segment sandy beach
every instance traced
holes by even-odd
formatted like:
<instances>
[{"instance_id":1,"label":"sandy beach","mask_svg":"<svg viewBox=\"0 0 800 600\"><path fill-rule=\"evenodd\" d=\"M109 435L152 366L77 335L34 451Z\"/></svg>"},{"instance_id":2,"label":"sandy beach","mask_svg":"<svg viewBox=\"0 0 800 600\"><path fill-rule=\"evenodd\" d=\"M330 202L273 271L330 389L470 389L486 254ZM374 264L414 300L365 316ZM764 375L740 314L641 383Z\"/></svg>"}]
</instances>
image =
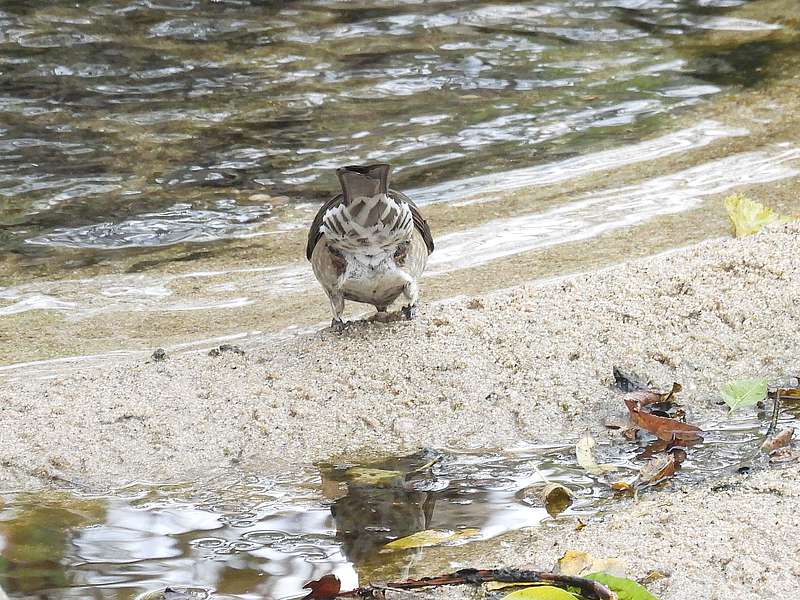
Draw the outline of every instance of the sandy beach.
<instances>
[{"instance_id":1,"label":"sandy beach","mask_svg":"<svg viewBox=\"0 0 800 600\"><path fill-rule=\"evenodd\" d=\"M0 482L5 490L74 484L96 490L136 481L201 481L222 473L272 473L329 457L369 457L412 451L424 446L456 448L508 448L525 443L571 441L589 428L603 444L608 438L602 419L623 412L619 391L612 388L614 365L636 373L659 388L681 381L688 420L701 426L724 421L727 410L719 405L719 388L731 379L763 376L773 385L791 384L798 374L800 299L800 224L773 226L754 237L719 239L596 272L529 284L490 294L424 305L418 321L355 324L340 336L327 330L238 354L187 354L86 369L53 380L6 383L0 391ZM476 544L474 561L549 566L567 546L624 558L637 578L653 568L672 573L655 587L663 598L773 597L774 591L800 591L796 502L800 489L796 465L733 480L723 487L652 493L643 502L621 505L620 512L579 532L560 526L546 534L515 532L503 544ZM469 550L458 561L471 563Z\"/></svg>"},{"instance_id":2,"label":"sandy beach","mask_svg":"<svg viewBox=\"0 0 800 600\"><path fill-rule=\"evenodd\" d=\"M240 354L224 353L217 357L195 354L82 370L53 380L7 383L0 392L1 479L5 487L34 484L61 477L88 485L118 485L128 481L192 479L216 469L273 470L343 454L397 453L425 446L464 448L508 447L516 443L562 441L588 428L602 434L602 418L623 408L618 393L610 387L614 365L636 373L662 388L681 381L690 422L702 425L725 416L718 404L720 386L733 379L763 375L772 385L790 384L798 373L800 257L794 251L800 238L800 226L792 223L746 239L721 239L593 273L526 285L497 293L423 306L420 318L414 322L356 323L341 336L325 330Z\"/></svg>"}]
</instances>

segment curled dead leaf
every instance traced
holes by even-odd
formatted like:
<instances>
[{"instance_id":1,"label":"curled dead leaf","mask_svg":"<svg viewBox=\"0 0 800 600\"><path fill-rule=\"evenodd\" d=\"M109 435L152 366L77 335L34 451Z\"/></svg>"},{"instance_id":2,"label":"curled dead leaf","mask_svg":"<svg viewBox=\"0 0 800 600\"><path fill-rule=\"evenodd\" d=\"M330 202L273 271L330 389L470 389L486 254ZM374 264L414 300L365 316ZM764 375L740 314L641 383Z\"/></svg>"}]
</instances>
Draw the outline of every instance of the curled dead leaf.
<instances>
[{"instance_id":1,"label":"curled dead leaf","mask_svg":"<svg viewBox=\"0 0 800 600\"><path fill-rule=\"evenodd\" d=\"M653 434L660 439L678 444L692 443L702 440L702 431L699 427L670 418L653 415L641 409L638 403L629 399L625 399L625 403L635 424Z\"/></svg>"},{"instance_id":2,"label":"curled dead leaf","mask_svg":"<svg viewBox=\"0 0 800 600\"><path fill-rule=\"evenodd\" d=\"M539 504L543 505L548 513L554 517L570 507L572 503L572 492L567 488L560 484L551 482L533 484L517 492L516 497L523 502L530 505Z\"/></svg>"},{"instance_id":3,"label":"curled dead leaf","mask_svg":"<svg viewBox=\"0 0 800 600\"><path fill-rule=\"evenodd\" d=\"M680 383L675 382L667 393L662 393L651 391L645 391L641 390L631 392L625 395L626 400L631 400L637 402L642 407L652 404L666 404L673 403L675 396L683 389Z\"/></svg>"},{"instance_id":4,"label":"curled dead leaf","mask_svg":"<svg viewBox=\"0 0 800 600\"><path fill-rule=\"evenodd\" d=\"M341 583L337 576L333 574L328 574L317 580L311 581L303 585L303 588L312 590L301 600L329 600L336 597L339 593L341 588Z\"/></svg>"},{"instance_id":5,"label":"curled dead leaf","mask_svg":"<svg viewBox=\"0 0 800 600\"><path fill-rule=\"evenodd\" d=\"M641 467L639 477L641 482L645 483L654 484L673 476L678 466L675 456L670 454L653 457L646 464Z\"/></svg>"}]
</instances>

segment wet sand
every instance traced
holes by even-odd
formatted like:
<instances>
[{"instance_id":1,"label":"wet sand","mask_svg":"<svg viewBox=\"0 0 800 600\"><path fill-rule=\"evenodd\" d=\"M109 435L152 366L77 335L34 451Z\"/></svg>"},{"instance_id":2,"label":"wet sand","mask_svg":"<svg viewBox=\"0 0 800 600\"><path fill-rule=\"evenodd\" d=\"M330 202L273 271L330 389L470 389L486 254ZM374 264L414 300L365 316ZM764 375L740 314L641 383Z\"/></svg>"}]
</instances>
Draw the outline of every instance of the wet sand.
<instances>
[{"instance_id":1,"label":"wet sand","mask_svg":"<svg viewBox=\"0 0 800 600\"><path fill-rule=\"evenodd\" d=\"M721 239L592 273L532 283L491 294L422 306L420 319L412 322L356 323L340 336L327 330L248 350L244 357L230 352L216 357L198 353L88 368L47 381L11 381L0 387L0 479L6 486L25 485L60 477L89 485L117 485L128 481L194 479L214 469L274 470L343 453L394 453L425 446L476 448L506 447L518 442L562 441L588 427L600 431L603 417L623 408L617 392L609 388L614 365L641 374L658 387L681 381L691 421L699 424L725 416L717 403L721 385L734 378L765 376L773 385L790 384L798 372L800 308L800 258L796 252L800 227L793 223L747 239Z\"/></svg>"},{"instance_id":2,"label":"wet sand","mask_svg":"<svg viewBox=\"0 0 800 600\"><path fill-rule=\"evenodd\" d=\"M418 321L355 324L340 336L327 330L248 350L244 356L229 352L218 356L195 353L83 369L51 380L5 382L0 389L0 484L5 489L71 485L99 490L135 481L204 481L222 473L276 473L295 465L338 456L363 458L412 451L424 446L462 448L508 448L518 444L573 441L587 428L606 441L603 418L624 411L619 392L612 388L614 365L636 373L662 388L681 381L689 421L702 426L726 420L726 410L718 404L720 386L734 378L764 376L774 385L791 384L799 372L800 224L793 222L745 239L723 238L591 273L529 283L493 293L424 305ZM764 589L797 590L797 521L793 508L800 489L796 465L787 471L772 471L732 484L721 493L699 488L685 493L656 493L581 532L556 533L559 529L512 534L507 545L490 545L480 562L498 552L497 564L548 563L567 546L624 557L637 577L649 568L663 568L674 575L660 584L663 598L730 597L728 590L765 598Z\"/></svg>"}]
</instances>

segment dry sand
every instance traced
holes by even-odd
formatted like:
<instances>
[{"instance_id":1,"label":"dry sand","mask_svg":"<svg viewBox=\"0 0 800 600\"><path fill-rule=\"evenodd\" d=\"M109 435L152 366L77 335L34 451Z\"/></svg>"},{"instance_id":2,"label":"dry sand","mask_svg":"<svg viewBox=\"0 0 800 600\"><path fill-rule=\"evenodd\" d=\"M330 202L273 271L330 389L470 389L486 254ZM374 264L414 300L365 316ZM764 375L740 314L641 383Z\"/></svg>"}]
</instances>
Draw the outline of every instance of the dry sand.
<instances>
[{"instance_id":1,"label":"dry sand","mask_svg":"<svg viewBox=\"0 0 800 600\"><path fill-rule=\"evenodd\" d=\"M4 384L0 392L0 487L7 489L73 482L95 487L135 481L201 480L221 471L271 471L336 455L406 452L421 447L506 447L522 442L565 441L589 427L602 439L604 416L620 411L619 393L610 388L613 365L638 372L659 387L682 381L691 422L702 424L726 418L717 401L720 384L734 378L764 376L773 384L789 383L800 371L800 256L800 223L774 227L753 238L712 240L690 248L585 275L526 285L499 293L423 307L416 322L357 324L340 336L327 331L248 351L246 355L185 355L86 370L54 380ZM487 546L483 558L496 555L498 564L550 563L567 546L626 558L637 577L653 567L673 573L659 585L663 599L691 598L774 597L774 592L800 591L797 502L800 486L796 467L766 472L717 493L707 489L656 495L580 532L562 530L557 540L514 534L506 544Z\"/></svg>"}]
</instances>

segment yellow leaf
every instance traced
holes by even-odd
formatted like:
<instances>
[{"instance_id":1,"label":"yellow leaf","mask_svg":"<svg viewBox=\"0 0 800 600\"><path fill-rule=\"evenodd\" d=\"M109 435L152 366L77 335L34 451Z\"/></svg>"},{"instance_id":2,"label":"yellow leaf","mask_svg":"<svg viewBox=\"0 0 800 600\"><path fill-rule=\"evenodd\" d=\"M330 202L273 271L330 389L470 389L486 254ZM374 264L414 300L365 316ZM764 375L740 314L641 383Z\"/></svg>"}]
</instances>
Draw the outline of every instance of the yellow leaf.
<instances>
[{"instance_id":1,"label":"yellow leaf","mask_svg":"<svg viewBox=\"0 0 800 600\"><path fill-rule=\"evenodd\" d=\"M504 596L504 600L576 600L577 596L557 587L551 586L535 586L516 591Z\"/></svg>"},{"instance_id":2,"label":"yellow leaf","mask_svg":"<svg viewBox=\"0 0 800 600\"><path fill-rule=\"evenodd\" d=\"M618 493L634 493L634 488L632 484L623 480L615 482L611 482L610 486L612 490Z\"/></svg>"},{"instance_id":3,"label":"yellow leaf","mask_svg":"<svg viewBox=\"0 0 800 600\"><path fill-rule=\"evenodd\" d=\"M539 585L544 585L543 583L531 582L520 582L516 583L508 582L491 581L485 583L484 586L487 591L495 591L505 589L536 586Z\"/></svg>"},{"instance_id":4,"label":"yellow leaf","mask_svg":"<svg viewBox=\"0 0 800 600\"><path fill-rule=\"evenodd\" d=\"M594 450L596 443L593 437L588 432L576 443L576 454L578 464L589 473L595 475L600 475L617 470L617 466L606 464L598 464L594 457Z\"/></svg>"},{"instance_id":5,"label":"yellow leaf","mask_svg":"<svg viewBox=\"0 0 800 600\"><path fill-rule=\"evenodd\" d=\"M381 552L410 549L433 546L466 538L476 536L481 530L473 528L467 528L458 531L448 530L437 530L433 529L420 531L410 535L397 539L385 544Z\"/></svg>"},{"instance_id":6,"label":"yellow leaf","mask_svg":"<svg viewBox=\"0 0 800 600\"><path fill-rule=\"evenodd\" d=\"M766 225L777 221L786 222L794 219L779 215L769 208L760 203L754 201L741 194L734 194L725 198L725 207L734 228L735 237L741 237L756 233Z\"/></svg>"},{"instance_id":7,"label":"yellow leaf","mask_svg":"<svg viewBox=\"0 0 800 600\"><path fill-rule=\"evenodd\" d=\"M541 503L553 518L571 506L572 502L572 494L570 490L561 484L550 482L545 483L539 482L518 491L515 496L524 503L530 505L537 505Z\"/></svg>"},{"instance_id":8,"label":"yellow leaf","mask_svg":"<svg viewBox=\"0 0 800 600\"><path fill-rule=\"evenodd\" d=\"M585 552L574 550L567 550L558 562L558 572L565 575L582 576L589 573L601 571L617 576L624 577L626 573L626 566L621 560L614 558L606 558L608 559L597 558Z\"/></svg>"}]
</instances>

